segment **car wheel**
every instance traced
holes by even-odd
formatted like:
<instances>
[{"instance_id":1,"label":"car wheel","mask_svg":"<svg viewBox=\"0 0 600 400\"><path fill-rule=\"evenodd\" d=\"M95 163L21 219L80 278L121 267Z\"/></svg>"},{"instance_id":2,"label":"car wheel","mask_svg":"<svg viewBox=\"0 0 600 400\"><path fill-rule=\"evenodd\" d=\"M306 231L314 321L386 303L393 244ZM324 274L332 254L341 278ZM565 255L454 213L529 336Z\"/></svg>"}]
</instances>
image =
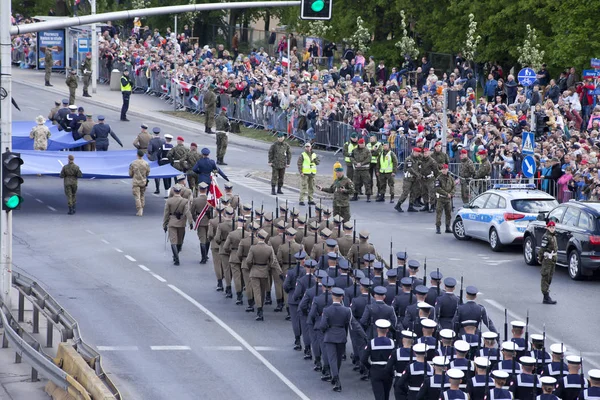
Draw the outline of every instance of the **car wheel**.
<instances>
[{"instance_id":1,"label":"car wheel","mask_svg":"<svg viewBox=\"0 0 600 400\"><path fill-rule=\"evenodd\" d=\"M574 248L569 254L568 272L572 280L582 280L583 276L581 270L581 260L579 252Z\"/></svg>"},{"instance_id":2,"label":"car wheel","mask_svg":"<svg viewBox=\"0 0 600 400\"><path fill-rule=\"evenodd\" d=\"M502 250L503 246L500 240L496 229L495 228L491 228L489 235L489 241L491 249L495 252L498 252Z\"/></svg>"},{"instance_id":3,"label":"car wheel","mask_svg":"<svg viewBox=\"0 0 600 400\"><path fill-rule=\"evenodd\" d=\"M456 239L461 240L470 240L471 238L470 236L466 235L464 224L462 219L460 218L456 218L453 223L452 229L454 235Z\"/></svg>"},{"instance_id":4,"label":"car wheel","mask_svg":"<svg viewBox=\"0 0 600 400\"><path fill-rule=\"evenodd\" d=\"M523 247L523 253L526 264L531 265L538 265L537 256L535 252L535 248L534 241L532 236L527 236L525 239Z\"/></svg>"}]
</instances>

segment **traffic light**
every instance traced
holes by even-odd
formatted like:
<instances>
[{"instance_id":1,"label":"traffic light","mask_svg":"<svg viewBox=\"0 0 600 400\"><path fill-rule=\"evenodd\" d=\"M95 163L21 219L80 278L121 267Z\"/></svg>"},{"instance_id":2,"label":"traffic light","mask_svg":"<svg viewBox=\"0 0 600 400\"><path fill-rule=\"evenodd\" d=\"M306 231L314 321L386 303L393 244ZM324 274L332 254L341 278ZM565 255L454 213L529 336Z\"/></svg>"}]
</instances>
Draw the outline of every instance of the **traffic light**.
<instances>
[{"instance_id":1,"label":"traffic light","mask_svg":"<svg viewBox=\"0 0 600 400\"><path fill-rule=\"evenodd\" d=\"M301 5L301 19L306 20L330 20L332 13L332 4L333 0L302 0Z\"/></svg>"},{"instance_id":2,"label":"traffic light","mask_svg":"<svg viewBox=\"0 0 600 400\"><path fill-rule=\"evenodd\" d=\"M23 179L21 176L21 166L23 163L19 153L7 151L2 154L2 195L3 199L2 206L2 210L7 211L16 210L20 209L21 204L24 200L21 196L21 184L23 183Z\"/></svg>"}]
</instances>

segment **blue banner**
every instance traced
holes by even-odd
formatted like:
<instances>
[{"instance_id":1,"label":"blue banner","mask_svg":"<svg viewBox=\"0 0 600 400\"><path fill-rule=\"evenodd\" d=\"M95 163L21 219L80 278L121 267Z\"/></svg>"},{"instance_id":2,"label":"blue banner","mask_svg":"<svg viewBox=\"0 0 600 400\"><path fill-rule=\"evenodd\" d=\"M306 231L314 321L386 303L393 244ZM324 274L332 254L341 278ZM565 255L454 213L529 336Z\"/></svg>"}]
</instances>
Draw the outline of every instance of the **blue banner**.
<instances>
[{"instance_id":1,"label":"blue banner","mask_svg":"<svg viewBox=\"0 0 600 400\"><path fill-rule=\"evenodd\" d=\"M65 69L65 30L48 30L39 32L37 37L38 59L38 69L45 69L45 51L48 46L52 50L53 64L52 68L56 70L61 70Z\"/></svg>"}]
</instances>

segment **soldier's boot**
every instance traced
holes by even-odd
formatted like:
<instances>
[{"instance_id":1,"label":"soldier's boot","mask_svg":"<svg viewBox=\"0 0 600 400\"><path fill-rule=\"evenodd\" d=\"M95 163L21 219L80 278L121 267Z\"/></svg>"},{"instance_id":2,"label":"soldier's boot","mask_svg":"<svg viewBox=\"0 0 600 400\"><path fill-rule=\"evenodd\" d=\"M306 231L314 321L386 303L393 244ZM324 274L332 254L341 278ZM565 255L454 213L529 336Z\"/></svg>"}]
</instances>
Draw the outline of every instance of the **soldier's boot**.
<instances>
[{"instance_id":1,"label":"soldier's boot","mask_svg":"<svg viewBox=\"0 0 600 400\"><path fill-rule=\"evenodd\" d=\"M177 246L178 252L181 252L182 250L182 244L178 244Z\"/></svg>"},{"instance_id":2,"label":"soldier's boot","mask_svg":"<svg viewBox=\"0 0 600 400\"><path fill-rule=\"evenodd\" d=\"M452 233L452 232L451 228L447 225L446 224L445 233Z\"/></svg>"},{"instance_id":3,"label":"soldier's boot","mask_svg":"<svg viewBox=\"0 0 600 400\"><path fill-rule=\"evenodd\" d=\"M398 201L394 208L397 211L401 213L405 211L402 209L402 205L400 201Z\"/></svg>"},{"instance_id":4,"label":"soldier's boot","mask_svg":"<svg viewBox=\"0 0 600 400\"><path fill-rule=\"evenodd\" d=\"M205 133L210 134L212 134L213 133L211 129L212 128L206 128L205 131Z\"/></svg>"},{"instance_id":5,"label":"soldier's boot","mask_svg":"<svg viewBox=\"0 0 600 400\"><path fill-rule=\"evenodd\" d=\"M225 297L228 298L232 298L232 293L231 286L226 286L225 293Z\"/></svg>"},{"instance_id":6,"label":"soldier's boot","mask_svg":"<svg viewBox=\"0 0 600 400\"><path fill-rule=\"evenodd\" d=\"M91 94L90 96L87 90L84 90L83 95L83 97L92 97Z\"/></svg>"},{"instance_id":7,"label":"soldier's boot","mask_svg":"<svg viewBox=\"0 0 600 400\"><path fill-rule=\"evenodd\" d=\"M283 299L277 299L277 305L275 309L274 308L274 312L280 312L282 311L284 306Z\"/></svg>"},{"instance_id":8,"label":"soldier's boot","mask_svg":"<svg viewBox=\"0 0 600 400\"><path fill-rule=\"evenodd\" d=\"M419 211L423 212L429 212L430 208L429 209L429 204L425 204L425 207Z\"/></svg>"},{"instance_id":9,"label":"soldier's boot","mask_svg":"<svg viewBox=\"0 0 600 400\"><path fill-rule=\"evenodd\" d=\"M342 391L342 387L338 376L336 376L332 378L332 384L334 385L332 390L336 392L340 392Z\"/></svg>"},{"instance_id":10,"label":"soldier's boot","mask_svg":"<svg viewBox=\"0 0 600 400\"><path fill-rule=\"evenodd\" d=\"M421 197L420 197L418 198L417 198L415 202L415 206L421 207L425 205L425 203L423 202Z\"/></svg>"},{"instance_id":11,"label":"soldier's boot","mask_svg":"<svg viewBox=\"0 0 600 400\"><path fill-rule=\"evenodd\" d=\"M201 259L199 263L201 264L205 264L207 260L206 253L207 253L206 246L206 245L201 243L200 245L201 255Z\"/></svg>"},{"instance_id":12,"label":"soldier's boot","mask_svg":"<svg viewBox=\"0 0 600 400\"><path fill-rule=\"evenodd\" d=\"M390 203L394 203L394 194L391 194L390 199Z\"/></svg>"},{"instance_id":13,"label":"soldier's boot","mask_svg":"<svg viewBox=\"0 0 600 400\"><path fill-rule=\"evenodd\" d=\"M304 360L308 360L312 359L312 357L311 346L309 345L307 346L306 346L304 350L304 354L303 358Z\"/></svg>"},{"instance_id":14,"label":"soldier's boot","mask_svg":"<svg viewBox=\"0 0 600 400\"><path fill-rule=\"evenodd\" d=\"M300 336L296 336L295 339L294 345L293 349L297 351L301 351L302 349L300 338Z\"/></svg>"},{"instance_id":15,"label":"soldier's boot","mask_svg":"<svg viewBox=\"0 0 600 400\"><path fill-rule=\"evenodd\" d=\"M217 282L216 292L217 291L221 291L225 290L223 288L223 284L222 279L218 279Z\"/></svg>"},{"instance_id":16,"label":"soldier's boot","mask_svg":"<svg viewBox=\"0 0 600 400\"><path fill-rule=\"evenodd\" d=\"M415 209L413 203L409 203L409 206L407 210L409 212L417 212L420 210Z\"/></svg>"},{"instance_id":17,"label":"soldier's boot","mask_svg":"<svg viewBox=\"0 0 600 400\"><path fill-rule=\"evenodd\" d=\"M243 305L243 296L242 292L236 292L236 296L237 296L235 304L238 305Z\"/></svg>"},{"instance_id":18,"label":"soldier's boot","mask_svg":"<svg viewBox=\"0 0 600 400\"><path fill-rule=\"evenodd\" d=\"M276 191L276 186L274 185L272 185L271 195L275 195L277 194Z\"/></svg>"},{"instance_id":19,"label":"soldier's boot","mask_svg":"<svg viewBox=\"0 0 600 400\"><path fill-rule=\"evenodd\" d=\"M553 300L550 296L548 292L547 294L544 294L543 300L543 304L557 304L557 301Z\"/></svg>"},{"instance_id":20,"label":"soldier's boot","mask_svg":"<svg viewBox=\"0 0 600 400\"><path fill-rule=\"evenodd\" d=\"M75 214L76 212L76 206L77 205L73 204L72 209L72 214Z\"/></svg>"},{"instance_id":21,"label":"soldier's boot","mask_svg":"<svg viewBox=\"0 0 600 400\"><path fill-rule=\"evenodd\" d=\"M248 301L248 305L246 309L245 308L245 312L254 312L254 305L255 303L253 299L249 299Z\"/></svg>"},{"instance_id":22,"label":"soldier's boot","mask_svg":"<svg viewBox=\"0 0 600 400\"><path fill-rule=\"evenodd\" d=\"M228 164L224 162L224 158L222 156L220 165L228 165Z\"/></svg>"},{"instance_id":23,"label":"soldier's boot","mask_svg":"<svg viewBox=\"0 0 600 400\"><path fill-rule=\"evenodd\" d=\"M179 258L179 253L177 245L173 245L173 244L171 245L173 256L173 262L176 266L180 265Z\"/></svg>"},{"instance_id":24,"label":"soldier's boot","mask_svg":"<svg viewBox=\"0 0 600 400\"><path fill-rule=\"evenodd\" d=\"M381 195L381 194L377 196L376 201L377 202L384 202L385 200L384 195Z\"/></svg>"},{"instance_id":25,"label":"soldier's boot","mask_svg":"<svg viewBox=\"0 0 600 400\"><path fill-rule=\"evenodd\" d=\"M324 381L331 381L332 379L330 372L330 370L328 366L324 366L322 370L321 380Z\"/></svg>"},{"instance_id":26,"label":"soldier's boot","mask_svg":"<svg viewBox=\"0 0 600 400\"><path fill-rule=\"evenodd\" d=\"M45 82L45 86L52 87L53 85L49 83L51 82L47 81Z\"/></svg>"},{"instance_id":27,"label":"soldier's boot","mask_svg":"<svg viewBox=\"0 0 600 400\"><path fill-rule=\"evenodd\" d=\"M265 300L264 304L267 305L271 305L272 303L271 293L270 291L266 293Z\"/></svg>"},{"instance_id":28,"label":"soldier's boot","mask_svg":"<svg viewBox=\"0 0 600 400\"><path fill-rule=\"evenodd\" d=\"M440 226L436 226L436 234L441 234Z\"/></svg>"},{"instance_id":29,"label":"soldier's boot","mask_svg":"<svg viewBox=\"0 0 600 400\"><path fill-rule=\"evenodd\" d=\"M370 197L371 199L371 195L367 195L366 198L366 202L371 202Z\"/></svg>"},{"instance_id":30,"label":"soldier's boot","mask_svg":"<svg viewBox=\"0 0 600 400\"><path fill-rule=\"evenodd\" d=\"M142 209L141 207L137 207L136 217L137 216L142 216Z\"/></svg>"},{"instance_id":31,"label":"soldier's boot","mask_svg":"<svg viewBox=\"0 0 600 400\"><path fill-rule=\"evenodd\" d=\"M289 307L286 307L286 310L287 314L285 318L286 321L290 321L291 319L290 310L289 312Z\"/></svg>"},{"instance_id":32,"label":"soldier's boot","mask_svg":"<svg viewBox=\"0 0 600 400\"><path fill-rule=\"evenodd\" d=\"M263 309L262 307L258 307L257 312L257 317L254 319L257 321L264 321L263 313Z\"/></svg>"},{"instance_id":33,"label":"soldier's boot","mask_svg":"<svg viewBox=\"0 0 600 400\"><path fill-rule=\"evenodd\" d=\"M277 194L284 194L284 192L282 190L282 185L278 185L277 190Z\"/></svg>"},{"instance_id":34,"label":"soldier's boot","mask_svg":"<svg viewBox=\"0 0 600 400\"><path fill-rule=\"evenodd\" d=\"M430 207L430 208L429 212L431 213L435 212L436 207L435 204L432 204Z\"/></svg>"},{"instance_id":35,"label":"soldier's boot","mask_svg":"<svg viewBox=\"0 0 600 400\"><path fill-rule=\"evenodd\" d=\"M321 362L320 357L315 357L314 365L313 370L319 372L322 370L322 366Z\"/></svg>"},{"instance_id":36,"label":"soldier's boot","mask_svg":"<svg viewBox=\"0 0 600 400\"><path fill-rule=\"evenodd\" d=\"M71 206L68 207L69 209L67 214L69 215L72 215L73 213L73 207Z\"/></svg>"},{"instance_id":37,"label":"soldier's boot","mask_svg":"<svg viewBox=\"0 0 600 400\"><path fill-rule=\"evenodd\" d=\"M358 199L358 193L354 193L353 197L349 200L351 201L357 201Z\"/></svg>"}]
</instances>

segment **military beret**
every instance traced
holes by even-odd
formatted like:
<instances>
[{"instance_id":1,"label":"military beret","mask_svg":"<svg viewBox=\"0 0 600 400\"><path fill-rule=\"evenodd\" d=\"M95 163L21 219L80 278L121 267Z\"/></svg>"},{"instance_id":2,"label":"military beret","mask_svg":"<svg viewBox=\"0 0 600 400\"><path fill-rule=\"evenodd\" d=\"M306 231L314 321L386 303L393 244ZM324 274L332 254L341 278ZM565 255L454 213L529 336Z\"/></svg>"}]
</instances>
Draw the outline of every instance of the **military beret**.
<instances>
[{"instance_id":1,"label":"military beret","mask_svg":"<svg viewBox=\"0 0 600 400\"><path fill-rule=\"evenodd\" d=\"M242 208L247 211L253 210L252 209L252 205L247 203L245 204L243 204Z\"/></svg>"},{"instance_id":2,"label":"military beret","mask_svg":"<svg viewBox=\"0 0 600 400\"><path fill-rule=\"evenodd\" d=\"M386 319L379 319L375 321L375 323L376 327L380 329L389 329L391 326L391 322Z\"/></svg>"},{"instance_id":3,"label":"military beret","mask_svg":"<svg viewBox=\"0 0 600 400\"><path fill-rule=\"evenodd\" d=\"M374 261L373 267L374 269L381 270L383 269L383 263L382 263L378 261L376 261L375 263Z\"/></svg>"},{"instance_id":4,"label":"military beret","mask_svg":"<svg viewBox=\"0 0 600 400\"><path fill-rule=\"evenodd\" d=\"M464 372L458 369L454 368L450 369L449 369L446 374L451 379L461 379L465 376Z\"/></svg>"},{"instance_id":5,"label":"military beret","mask_svg":"<svg viewBox=\"0 0 600 400\"><path fill-rule=\"evenodd\" d=\"M338 262L338 264L339 268L345 271L349 270L350 267L349 263L346 259L342 258L340 258Z\"/></svg>"},{"instance_id":6,"label":"military beret","mask_svg":"<svg viewBox=\"0 0 600 400\"><path fill-rule=\"evenodd\" d=\"M225 189L232 189L233 187L233 186L230 182L226 182L224 185Z\"/></svg>"},{"instance_id":7,"label":"military beret","mask_svg":"<svg viewBox=\"0 0 600 400\"><path fill-rule=\"evenodd\" d=\"M332 287L336 284L335 283L334 279L328 276L325 276L322 280L322 285L326 287Z\"/></svg>"},{"instance_id":8,"label":"military beret","mask_svg":"<svg viewBox=\"0 0 600 400\"><path fill-rule=\"evenodd\" d=\"M352 223L348 221L343 224L343 228L346 230L350 230L354 228L353 227Z\"/></svg>"},{"instance_id":9,"label":"military beret","mask_svg":"<svg viewBox=\"0 0 600 400\"><path fill-rule=\"evenodd\" d=\"M331 252L327 253L327 255L328 259L333 260L337 260L338 258L338 254L334 252Z\"/></svg>"},{"instance_id":10,"label":"military beret","mask_svg":"<svg viewBox=\"0 0 600 400\"><path fill-rule=\"evenodd\" d=\"M373 282L369 278L365 277L360 279L360 285L365 287L369 287L372 286Z\"/></svg>"},{"instance_id":11,"label":"military beret","mask_svg":"<svg viewBox=\"0 0 600 400\"><path fill-rule=\"evenodd\" d=\"M305 261L305 267L314 268L318 265L317 261L313 259L309 259Z\"/></svg>"},{"instance_id":12,"label":"military beret","mask_svg":"<svg viewBox=\"0 0 600 400\"><path fill-rule=\"evenodd\" d=\"M469 295L477 295L478 291L478 289L474 286L467 286L466 289L466 293Z\"/></svg>"},{"instance_id":13,"label":"military beret","mask_svg":"<svg viewBox=\"0 0 600 400\"><path fill-rule=\"evenodd\" d=\"M98 115L97 118L97 120L101 121L105 120L105 117L102 115Z\"/></svg>"},{"instance_id":14,"label":"military beret","mask_svg":"<svg viewBox=\"0 0 600 400\"><path fill-rule=\"evenodd\" d=\"M420 267L420 263L416 260L409 260L408 263L408 267L411 269L418 269Z\"/></svg>"},{"instance_id":15,"label":"military beret","mask_svg":"<svg viewBox=\"0 0 600 400\"><path fill-rule=\"evenodd\" d=\"M369 231L365 230L361 230L359 233L359 235L361 238L365 238L365 239L369 238Z\"/></svg>"},{"instance_id":16,"label":"military beret","mask_svg":"<svg viewBox=\"0 0 600 400\"><path fill-rule=\"evenodd\" d=\"M318 230L319 226L316 221L314 221L310 223L309 228L312 230Z\"/></svg>"},{"instance_id":17,"label":"military beret","mask_svg":"<svg viewBox=\"0 0 600 400\"><path fill-rule=\"evenodd\" d=\"M374 262L376 260L376 256L374 254L368 253L363 256L363 260L367 262Z\"/></svg>"},{"instance_id":18,"label":"military beret","mask_svg":"<svg viewBox=\"0 0 600 400\"><path fill-rule=\"evenodd\" d=\"M428 294L429 289L425 286L423 285L419 285L415 288L415 292L418 294L424 295Z\"/></svg>"},{"instance_id":19,"label":"military beret","mask_svg":"<svg viewBox=\"0 0 600 400\"><path fill-rule=\"evenodd\" d=\"M398 273L396 269L391 269L387 271L386 276L389 278L393 278L397 277Z\"/></svg>"},{"instance_id":20,"label":"military beret","mask_svg":"<svg viewBox=\"0 0 600 400\"><path fill-rule=\"evenodd\" d=\"M263 217L265 221L270 222L273 220L273 214L271 212L267 212L266 214L265 212Z\"/></svg>"},{"instance_id":21,"label":"military beret","mask_svg":"<svg viewBox=\"0 0 600 400\"><path fill-rule=\"evenodd\" d=\"M322 279L329 276L328 275L324 270L319 270L315 272L315 276L320 279Z\"/></svg>"},{"instance_id":22,"label":"military beret","mask_svg":"<svg viewBox=\"0 0 600 400\"><path fill-rule=\"evenodd\" d=\"M455 279L451 277L448 277L444 279L444 286L449 287L451 288L456 286L456 279Z\"/></svg>"},{"instance_id":23,"label":"military beret","mask_svg":"<svg viewBox=\"0 0 600 400\"><path fill-rule=\"evenodd\" d=\"M302 215L297 218L297 219L300 224L305 224L307 219L306 216Z\"/></svg>"},{"instance_id":24,"label":"military beret","mask_svg":"<svg viewBox=\"0 0 600 400\"><path fill-rule=\"evenodd\" d=\"M433 280L441 280L443 278L443 274L441 272L437 271L434 271L430 273L430 278Z\"/></svg>"},{"instance_id":25,"label":"military beret","mask_svg":"<svg viewBox=\"0 0 600 400\"><path fill-rule=\"evenodd\" d=\"M181 174L177 176L176 179L178 181L184 180L186 179L186 175L185 174Z\"/></svg>"},{"instance_id":26,"label":"military beret","mask_svg":"<svg viewBox=\"0 0 600 400\"><path fill-rule=\"evenodd\" d=\"M144 129L148 129L148 126L145 124L141 124L141 128Z\"/></svg>"},{"instance_id":27,"label":"military beret","mask_svg":"<svg viewBox=\"0 0 600 400\"><path fill-rule=\"evenodd\" d=\"M205 190L208 188L208 184L207 184L204 182L200 182L200 184L198 185L200 189Z\"/></svg>"},{"instance_id":28,"label":"military beret","mask_svg":"<svg viewBox=\"0 0 600 400\"><path fill-rule=\"evenodd\" d=\"M257 234L258 234L259 238L264 239L266 239L268 235L266 231L262 229L260 229Z\"/></svg>"},{"instance_id":29,"label":"military beret","mask_svg":"<svg viewBox=\"0 0 600 400\"><path fill-rule=\"evenodd\" d=\"M295 259L300 260L305 259L307 257L307 253L304 251L302 250L294 254Z\"/></svg>"},{"instance_id":30,"label":"military beret","mask_svg":"<svg viewBox=\"0 0 600 400\"><path fill-rule=\"evenodd\" d=\"M407 277L403 277L401 280L401 284L402 286L406 286L411 287L412 285L413 280L411 278Z\"/></svg>"},{"instance_id":31,"label":"military beret","mask_svg":"<svg viewBox=\"0 0 600 400\"><path fill-rule=\"evenodd\" d=\"M402 260L406 260L406 252L401 251L397 253L396 254L397 259Z\"/></svg>"},{"instance_id":32,"label":"military beret","mask_svg":"<svg viewBox=\"0 0 600 400\"><path fill-rule=\"evenodd\" d=\"M277 136L280 137L285 137L286 135L286 133L284 132L278 132Z\"/></svg>"},{"instance_id":33,"label":"military beret","mask_svg":"<svg viewBox=\"0 0 600 400\"><path fill-rule=\"evenodd\" d=\"M286 234L290 236L295 236L297 232L295 228L290 227L286 230Z\"/></svg>"},{"instance_id":34,"label":"military beret","mask_svg":"<svg viewBox=\"0 0 600 400\"><path fill-rule=\"evenodd\" d=\"M152 130L154 134L160 134L161 130L159 127L153 127Z\"/></svg>"},{"instance_id":35,"label":"military beret","mask_svg":"<svg viewBox=\"0 0 600 400\"><path fill-rule=\"evenodd\" d=\"M323 228L325 229L321 230L321 235L325 237L329 237L330 236L332 232L327 228Z\"/></svg>"},{"instance_id":36,"label":"military beret","mask_svg":"<svg viewBox=\"0 0 600 400\"><path fill-rule=\"evenodd\" d=\"M353 269L352 274L355 279L363 280L361 279L365 278L365 275L363 271L356 269L358 270L354 270Z\"/></svg>"},{"instance_id":37,"label":"military beret","mask_svg":"<svg viewBox=\"0 0 600 400\"><path fill-rule=\"evenodd\" d=\"M333 218L333 221L338 223L343 222L343 218L341 216L337 215L336 214Z\"/></svg>"},{"instance_id":38,"label":"military beret","mask_svg":"<svg viewBox=\"0 0 600 400\"><path fill-rule=\"evenodd\" d=\"M326 242L326 246L329 247L336 247L338 243L337 242L335 239L327 239Z\"/></svg>"},{"instance_id":39,"label":"military beret","mask_svg":"<svg viewBox=\"0 0 600 400\"><path fill-rule=\"evenodd\" d=\"M373 290L375 294L379 295L383 295L387 294L387 289L385 287L381 286L376 286Z\"/></svg>"},{"instance_id":40,"label":"military beret","mask_svg":"<svg viewBox=\"0 0 600 400\"><path fill-rule=\"evenodd\" d=\"M234 213L234 209L232 207L228 206L227 208L226 206L225 213L229 215L233 215Z\"/></svg>"},{"instance_id":41,"label":"military beret","mask_svg":"<svg viewBox=\"0 0 600 400\"><path fill-rule=\"evenodd\" d=\"M338 287L333 287L331 291L332 295L339 297L339 296L343 296L345 293L343 289Z\"/></svg>"}]
</instances>

